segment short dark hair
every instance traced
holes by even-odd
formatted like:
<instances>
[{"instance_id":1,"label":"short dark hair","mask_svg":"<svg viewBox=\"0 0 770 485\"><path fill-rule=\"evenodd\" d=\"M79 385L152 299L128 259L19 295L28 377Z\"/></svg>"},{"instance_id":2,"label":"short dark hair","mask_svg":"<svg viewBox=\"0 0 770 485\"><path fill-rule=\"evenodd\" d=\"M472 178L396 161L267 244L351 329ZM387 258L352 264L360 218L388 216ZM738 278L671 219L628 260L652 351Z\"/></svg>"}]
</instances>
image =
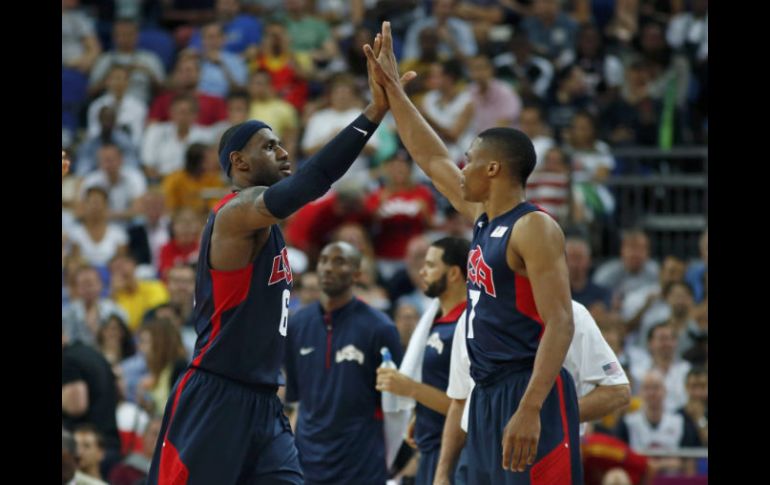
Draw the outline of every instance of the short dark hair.
<instances>
[{"instance_id":1,"label":"short dark hair","mask_svg":"<svg viewBox=\"0 0 770 485\"><path fill-rule=\"evenodd\" d=\"M526 134L517 129L504 127L495 127L483 131L477 136L482 140L482 144L493 156L498 158L509 166L512 175L516 177L523 187L525 186L528 178L535 168L536 160L536 154L532 142Z\"/></svg>"},{"instance_id":2,"label":"short dark hair","mask_svg":"<svg viewBox=\"0 0 770 485\"><path fill-rule=\"evenodd\" d=\"M107 189L100 185L95 185L87 188L84 195L84 199L89 197L91 194L96 193L101 194L105 201L109 201L109 193Z\"/></svg>"},{"instance_id":3,"label":"short dark hair","mask_svg":"<svg viewBox=\"0 0 770 485\"><path fill-rule=\"evenodd\" d=\"M662 321L654 325L648 330L647 335L647 342L649 343L652 339L654 337L654 333L659 329L664 328L672 328L667 319L666 321Z\"/></svg>"},{"instance_id":4,"label":"short dark hair","mask_svg":"<svg viewBox=\"0 0 770 485\"><path fill-rule=\"evenodd\" d=\"M464 70L462 62L456 59L452 58L439 63L442 68L442 72L450 77L456 81L464 79Z\"/></svg>"},{"instance_id":5,"label":"short dark hair","mask_svg":"<svg viewBox=\"0 0 770 485\"><path fill-rule=\"evenodd\" d=\"M197 174L201 171L206 151L208 148L206 144L196 142L190 145L185 152L185 171L191 174Z\"/></svg>"},{"instance_id":6,"label":"short dark hair","mask_svg":"<svg viewBox=\"0 0 770 485\"><path fill-rule=\"evenodd\" d=\"M90 423L81 424L74 428L73 435L79 433L91 433L95 435L98 448L104 449L104 438L102 434L99 430L94 424Z\"/></svg>"},{"instance_id":7,"label":"short dark hair","mask_svg":"<svg viewBox=\"0 0 770 485\"><path fill-rule=\"evenodd\" d=\"M249 96L247 92L241 89L237 89L229 92L229 93L226 97L226 103L237 99L246 101L248 104L249 100Z\"/></svg>"},{"instance_id":8,"label":"short dark hair","mask_svg":"<svg viewBox=\"0 0 770 485\"><path fill-rule=\"evenodd\" d=\"M464 278L467 278L467 261L470 248L470 242L466 239L454 237L444 237L432 243L431 246L438 248L443 250L442 258L442 262L448 266L458 266L461 270Z\"/></svg>"}]
</instances>

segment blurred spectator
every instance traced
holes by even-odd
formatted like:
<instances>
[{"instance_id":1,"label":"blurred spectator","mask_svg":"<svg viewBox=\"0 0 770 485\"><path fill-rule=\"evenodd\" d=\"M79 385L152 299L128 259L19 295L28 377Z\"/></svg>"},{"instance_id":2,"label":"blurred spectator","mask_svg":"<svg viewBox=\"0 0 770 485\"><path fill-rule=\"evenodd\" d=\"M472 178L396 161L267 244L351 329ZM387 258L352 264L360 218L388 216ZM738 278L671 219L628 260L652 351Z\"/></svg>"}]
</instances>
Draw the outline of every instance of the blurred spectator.
<instances>
[{"instance_id":1,"label":"blurred spectator","mask_svg":"<svg viewBox=\"0 0 770 485\"><path fill-rule=\"evenodd\" d=\"M697 447L701 446L700 440L697 434L693 435L691 428L685 426L685 420L681 414L676 414L664 407L667 391L663 376L657 370L652 370L644 374L641 386L641 393L643 404L640 411L626 415L620 422L616 431L619 438L626 442L636 451L649 450L675 450L681 447ZM681 472L684 468L684 459L673 457L650 459L653 468L660 471L675 472Z\"/></svg>"},{"instance_id":2,"label":"blurred spectator","mask_svg":"<svg viewBox=\"0 0 770 485\"><path fill-rule=\"evenodd\" d=\"M213 20L215 15L214 8L214 0L164 0L159 2L160 12L160 21L162 26L171 29L181 26L192 25L199 25Z\"/></svg>"},{"instance_id":3,"label":"blurred spectator","mask_svg":"<svg viewBox=\"0 0 770 485\"><path fill-rule=\"evenodd\" d=\"M223 47L226 51L239 55L245 59L253 57L262 37L262 23L259 17L241 13L242 4L241 0L215 0L216 20L221 24L225 39ZM189 46L201 51L201 31L197 30L191 38Z\"/></svg>"},{"instance_id":4,"label":"blurred spectator","mask_svg":"<svg viewBox=\"0 0 770 485\"><path fill-rule=\"evenodd\" d=\"M314 155L343 129L360 115L363 102L352 77L346 74L341 74L333 79L329 85L329 107L315 112L308 119L301 142L302 151L306 157ZM364 147L360 155L342 178L332 185L337 188L344 181L353 179L365 186L370 181L369 166L367 158L375 153L379 144L378 136L372 136Z\"/></svg>"},{"instance_id":5,"label":"blurred spectator","mask_svg":"<svg viewBox=\"0 0 770 485\"><path fill-rule=\"evenodd\" d=\"M337 41L341 41L348 38L354 34L354 30L361 27L367 13L367 5L372 6L377 1L365 0L352 0L345 2L337 0L315 0L313 3L315 12L318 18L327 23L331 29L334 36ZM373 39L372 35L367 39ZM359 49L364 43L360 43Z\"/></svg>"},{"instance_id":6,"label":"blurred spectator","mask_svg":"<svg viewBox=\"0 0 770 485\"><path fill-rule=\"evenodd\" d=\"M192 143L186 150L184 168L173 172L163 178L162 187L165 200L165 208L170 212L175 212L183 208L190 209L198 213L204 213L213 208L222 196L226 195L226 186L222 178L216 148L202 143Z\"/></svg>"},{"instance_id":7,"label":"blurred spectator","mask_svg":"<svg viewBox=\"0 0 770 485\"><path fill-rule=\"evenodd\" d=\"M372 258L363 258L361 262L361 270L360 275L355 284L353 291L355 296L359 299L372 307L385 313L389 313L391 308L391 301L389 300L387 291L377 283L378 279L378 272L377 261Z\"/></svg>"},{"instance_id":8,"label":"blurred spectator","mask_svg":"<svg viewBox=\"0 0 770 485\"><path fill-rule=\"evenodd\" d=\"M367 75L366 57L362 47L364 44L373 42L374 36L371 30L362 25L358 25L353 32L351 36L342 42L342 56L345 66L345 70L355 76L362 84L366 81ZM406 72L406 71L399 67L399 72ZM409 83L410 87L416 80Z\"/></svg>"},{"instance_id":9,"label":"blurred spectator","mask_svg":"<svg viewBox=\"0 0 770 485\"><path fill-rule=\"evenodd\" d=\"M473 30L470 23L455 16L456 0L434 0L432 4L432 15L414 22L409 28L405 36L402 59L413 59L421 57L418 40L421 31L425 28L430 27L435 28L439 40L438 53L449 58L455 58L461 60L477 54L477 47Z\"/></svg>"},{"instance_id":10,"label":"blurred spectator","mask_svg":"<svg viewBox=\"0 0 770 485\"><path fill-rule=\"evenodd\" d=\"M670 46L666 44L664 26L655 22L650 22L642 26L639 38L639 46L640 58L645 62L650 74L649 93L652 99L661 101L663 105L659 138L659 145L663 148L669 147L674 143L680 143L689 141L690 134L684 132L683 116L686 105L691 73L688 61L684 56L674 53Z\"/></svg>"},{"instance_id":11,"label":"blurred spectator","mask_svg":"<svg viewBox=\"0 0 770 485\"><path fill-rule=\"evenodd\" d=\"M458 60L449 60L444 62L431 65L428 86L431 90L424 96L420 110L427 121L445 143L450 157L455 163L460 164L465 158L464 154L469 148L471 143L475 137L472 124L474 116L474 104L472 94L463 87L463 66Z\"/></svg>"},{"instance_id":12,"label":"blurred spectator","mask_svg":"<svg viewBox=\"0 0 770 485\"><path fill-rule=\"evenodd\" d=\"M136 351L135 345L132 334L125 323L125 318L122 311L115 311L108 316L108 318L104 319L96 334L96 343L99 349L102 354L112 366L118 364L123 360L132 356Z\"/></svg>"},{"instance_id":13,"label":"blurred spectator","mask_svg":"<svg viewBox=\"0 0 770 485\"><path fill-rule=\"evenodd\" d=\"M110 261L111 285L111 292L113 300L124 309L128 316L127 323L130 329L134 331L138 328L142 317L146 311L168 300L168 292L162 282L155 280L138 280L136 276L136 261L131 255L118 255Z\"/></svg>"},{"instance_id":14,"label":"blurred spectator","mask_svg":"<svg viewBox=\"0 0 770 485\"><path fill-rule=\"evenodd\" d=\"M226 130L233 126L250 120L249 114L250 104L249 93L245 90L234 90L229 93L226 98L227 115L226 119L215 124L210 129L211 131L210 138L214 146L218 146L219 141Z\"/></svg>"},{"instance_id":15,"label":"blurred spectator","mask_svg":"<svg viewBox=\"0 0 770 485\"><path fill-rule=\"evenodd\" d=\"M320 284L318 274L312 270L304 273L299 277L298 300L298 304L296 308L297 309L304 307L311 303L319 300L320 296Z\"/></svg>"},{"instance_id":16,"label":"blurred spectator","mask_svg":"<svg viewBox=\"0 0 770 485\"><path fill-rule=\"evenodd\" d=\"M170 395L171 389L179 376L183 373L187 365L186 353L178 329L168 320L159 318L149 321L141 327L138 333L139 343L146 358L149 373L139 382L138 395L138 403L153 415L163 415L166 403Z\"/></svg>"},{"instance_id":17,"label":"blurred spectator","mask_svg":"<svg viewBox=\"0 0 770 485\"><path fill-rule=\"evenodd\" d=\"M694 298L696 303L700 303L706 298L707 290L706 286L708 265L708 229L706 229L699 240L699 250L700 258L690 263L687 268L685 278L687 282L693 290Z\"/></svg>"},{"instance_id":18,"label":"blurred spectator","mask_svg":"<svg viewBox=\"0 0 770 485\"><path fill-rule=\"evenodd\" d=\"M110 299L101 297L103 286L101 277L97 269L91 266L81 266L74 272L75 292L71 297L71 301L62 309L62 321L63 331L67 334L69 341L75 342L79 341L93 346L97 346L97 336L112 314L120 314L124 312Z\"/></svg>"},{"instance_id":19,"label":"blurred spectator","mask_svg":"<svg viewBox=\"0 0 770 485\"><path fill-rule=\"evenodd\" d=\"M665 288L664 295L670 314L667 323L671 325L675 332L678 338L678 343L676 351L677 357L684 357L685 353L693 348L700 341L707 338L708 334L707 331L703 330L693 317L693 312L694 308L693 297L691 288L685 283L680 281L671 283Z\"/></svg>"},{"instance_id":20,"label":"blurred spectator","mask_svg":"<svg viewBox=\"0 0 770 485\"><path fill-rule=\"evenodd\" d=\"M73 434L76 443L78 470L88 477L95 480L90 481L90 483L98 483L106 485L106 482L102 481L102 474L100 470L100 464L105 457L105 452L103 440L100 432L93 424L83 424L76 427Z\"/></svg>"},{"instance_id":21,"label":"blurred spectator","mask_svg":"<svg viewBox=\"0 0 770 485\"><path fill-rule=\"evenodd\" d=\"M365 208L365 192L362 186L354 179L343 183L335 189L331 190L323 197L306 205L289 218L285 230L287 242L306 253L311 261L315 261L321 248L330 241L331 234L339 227L346 223L356 223L368 226L370 217Z\"/></svg>"},{"instance_id":22,"label":"blurred spectator","mask_svg":"<svg viewBox=\"0 0 770 485\"><path fill-rule=\"evenodd\" d=\"M620 257L610 259L597 268L592 279L596 284L612 289L613 295L618 297L622 300L629 293L646 285L654 284L658 280L659 270L658 263L650 258L649 239L643 229L634 228L621 231L621 242Z\"/></svg>"},{"instance_id":23,"label":"blurred spectator","mask_svg":"<svg viewBox=\"0 0 770 485\"><path fill-rule=\"evenodd\" d=\"M127 230L129 238L129 251L140 266L148 266L154 268L158 266L160 248L167 243L170 238L170 219L165 210L163 194L158 186L153 186L141 197L139 205L140 215L134 219L133 223Z\"/></svg>"},{"instance_id":24,"label":"blurred spectator","mask_svg":"<svg viewBox=\"0 0 770 485\"><path fill-rule=\"evenodd\" d=\"M535 151L537 159L535 168L535 172L542 167L546 152L556 144L554 140L550 135L548 127L543 120L543 111L538 105L529 105L522 109L519 121L519 129L525 133L532 141Z\"/></svg>"},{"instance_id":25,"label":"blurred spectator","mask_svg":"<svg viewBox=\"0 0 770 485\"><path fill-rule=\"evenodd\" d=\"M138 48L139 32L139 23L133 19L119 18L113 24L112 36L114 45L112 50L102 53L98 58L90 73L89 84L89 93L94 94L101 92L106 86L106 78L110 69L114 65L122 65L128 69L129 77L126 94L142 101L146 108L152 98L153 93L157 91L165 80L165 69L161 60L154 52Z\"/></svg>"},{"instance_id":26,"label":"blurred spectator","mask_svg":"<svg viewBox=\"0 0 770 485\"><path fill-rule=\"evenodd\" d=\"M161 430L162 420L161 416L156 416L148 422L142 437L142 446L140 451L134 450L123 459L123 461L114 467L109 476L110 485L135 485L145 480L148 475L155 447Z\"/></svg>"},{"instance_id":27,"label":"blurred spectator","mask_svg":"<svg viewBox=\"0 0 770 485\"><path fill-rule=\"evenodd\" d=\"M126 386L121 365L113 365L112 369L115 376L117 389L118 401L118 405L116 411L116 420L121 443L121 456L125 456L133 452L142 451L142 437L146 429L151 416L135 403L126 400Z\"/></svg>"},{"instance_id":28,"label":"blurred spectator","mask_svg":"<svg viewBox=\"0 0 770 485\"><path fill-rule=\"evenodd\" d=\"M274 90L279 97L293 105L298 111L302 111L308 97L309 91L307 79L312 78L314 74L314 68L313 61L307 52L293 51L291 46L292 40L285 25L273 19L267 22L264 35L257 56L249 67L251 72L264 69L270 73Z\"/></svg>"},{"instance_id":29,"label":"blurred spectator","mask_svg":"<svg viewBox=\"0 0 770 485\"><path fill-rule=\"evenodd\" d=\"M193 316L196 272L192 265L178 265L170 268L167 273L167 287L169 294L169 301L162 305L151 310L144 316L144 320L157 317L169 319L176 324L180 332L183 344L189 357L192 357L197 337ZM169 311L165 311L163 307L168 307Z\"/></svg>"},{"instance_id":30,"label":"blurred spectator","mask_svg":"<svg viewBox=\"0 0 770 485\"><path fill-rule=\"evenodd\" d=\"M251 75L248 86L248 92L250 97L249 118L259 120L269 125L274 133L280 138L282 145L295 160L299 156L297 146L298 136L300 129L297 110L292 104L276 96L271 80L271 74L264 70L258 70Z\"/></svg>"},{"instance_id":31,"label":"blurred spectator","mask_svg":"<svg viewBox=\"0 0 770 485\"><path fill-rule=\"evenodd\" d=\"M128 92L130 68L124 65L114 64L108 68L105 81L106 92L91 103L88 109L88 136L93 137L99 135L101 128L99 121L99 112L103 106L113 106L116 110L116 128L130 135L133 143L138 148L141 144L145 121L147 117L147 106L143 100Z\"/></svg>"},{"instance_id":32,"label":"blurred spectator","mask_svg":"<svg viewBox=\"0 0 770 485\"><path fill-rule=\"evenodd\" d=\"M579 65L571 65L558 72L556 82L548 98L547 105L547 121L554 133L556 140L562 142L571 123L576 114L581 111L596 112L595 100L589 94L585 73Z\"/></svg>"},{"instance_id":33,"label":"blurred spectator","mask_svg":"<svg viewBox=\"0 0 770 485\"><path fill-rule=\"evenodd\" d=\"M81 342L69 343L64 332L62 338L62 425L70 431L80 425L90 423L102 434L106 465L113 463L119 458L120 442L116 424L115 411L117 403L115 379L109 364L99 351Z\"/></svg>"},{"instance_id":34,"label":"blurred spectator","mask_svg":"<svg viewBox=\"0 0 770 485\"><path fill-rule=\"evenodd\" d=\"M146 191L147 187L145 178L141 171L136 168L124 165L120 147L111 143L103 143L97 153L99 168L84 177L81 187L81 200L83 200L87 191L93 187L100 187L108 191L109 219L118 222L124 222L129 220L139 213L139 201Z\"/></svg>"},{"instance_id":35,"label":"blurred spectator","mask_svg":"<svg viewBox=\"0 0 770 485\"><path fill-rule=\"evenodd\" d=\"M68 431L62 427L62 484L77 484L78 475L77 466L77 451L76 444L71 432Z\"/></svg>"},{"instance_id":36,"label":"blurred spectator","mask_svg":"<svg viewBox=\"0 0 770 485\"><path fill-rule=\"evenodd\" d=\"M490 59L486 56L479 55L470 59L468 63L470 77L473 82L470 87L474 105L474 117L473 128L474 132L479 133L489 128L498 127L518 127L522 106L521 100L509 84L494 78L494 71Z\"/></svg>"},{"instance_id":37,"label":"blurred spectator","mask_svg":"<svg viewBox=\"0 0 770 485\"><path fill-rule=\"evenodd\" d=\"M559 63L559 59L565 51L574 50L576 44L577 24L568 14L564 13L558 0L534 0L533 4L532 15L524 18L521 23L521 27L531 42L536 53L555 63L557 69L565 66Z\"/></svg>"},{"instance_id":38,"label":"blurred spectator","mask_svg":"<svg viewBox=\"0 0 770 485\"><path fill-rule=\"evenodd\" d=\"M104 145L114 145L118 147L121 153L125 166L140 169L138 154L138 149L128 133L120 129L116 129L116 111L114 106L105 105L101 107L98 113L99 132L95 136L88 135L78 148L75 172L77 176L82 177L95 170L98 164L97 153Z\"/></svg>"},{"instance_id":39,"label":"blurred spectator","mask_svg":"<svg viewBox=\"0 0 770 485\"><path fill-rule=\"evenodd\" d=\"M207 127L227 118L227 112L225 102L221 97L212 96L197 90L201 76L200 60L194 55L179 55L169 81L168 89L161 93L153 99L149 115L149 122L164 122L170 120L170 110L172 102L177 96L185 94L193 97L197 100L196 123Z\"/></svg>"},{"instance_id":40,"label":"blurred spectator","mask_svg":"<svg viewBox=\"0 0 770 485\"><path fill-rule=\"evenodd\" d=\"M684 261L674 256L667 256L663 261L659 275L659 282L643 286L627 294L623 300L621 308L621 315L626 324L627 342L630 345L644 348L647 333L652 326L668 319L671 313L664 294L664 290L674 283L683 281L684 273Z\"/></svg>"},{"instance_id":41,"label":"blurred spectator","mask_svg":"<svg viewBox=\"0 0 770 485\"><path fill-rule=\"evenodd\" d=\"M101 46L96 34L93 20L79 8L80 0L62 0L62 66L76 69L84 73L88 73L101 52Z\"/></svg>"},{"instance_id":42,"label":"blurred spectator","mask_svg":"<svg viewBox=\"0 0 770 485\"><path fill-rule=\"evenodd\" d=\"M224 49L225 41L225 35L221 24L217 22L205 24L201 29L202 46L198 50L201 60L201 73L197 91L223 98L231 91L244 88L247 81L248 72L244 60L237 54Z\"/></svg>"},{"instance_id":43,"label":"blurred spectator","mask_svg":"<svg viewBox=\"0 0 770 485\"><path fill-rule=\"evenodd\" d=\"M686 388L688 399L687 403L676 412L685 417L687 422L694 426L703 446L708 446L708 373L704 367L694 367L688 373L686 379Z\"/></svg>"},{"instance_id":44,"label":"blurred spectator","mask_svg":"<svg viewBox=\"0 0 770 485\"><path fill-rule=\"evenodd\" d=\"M630 477L624 469L620 468L615 468L608 471L602 480L602 485L634 485Z\"/></svg>"},{"instance_id":45,"label":"blurred spectator","mask_svg":"<svg viewBox=\"0 0 770 485\"><path fill-rule=\"evenodd\" d=\"M90 264L99 267L104 267L115 255L127 252L128 237L125 230L119 225L109 222L108 194L106 190L99 186L93 186L86 189L83 199L83 212L82 223L75 224L68 234L74 255L80 256Z\"/></svg>"},{"instance_id":46,"label":"blurred spectator","mask_svg":"<svg viewBox=\"0 0 770 485\"><path fill-rule=\"evenodd\" d=\"M692 12L681 12L673 16L667 27L666 39L671 47L687 56L694 75L694 86L690 86L689 98L692 117L690 125L695 134L697 143L705 143L704 124L708 117L708 108L707 104L708 92L708 0L696 0L691 3Z\"/></svg>"},{"instance_id":47,"label":"blurred spectator","mask_svg":"<svg viewBox=\"0 0 770 485\"><path fill-rule=\"evenodd\" d=\"M396 307L394 311L394 322L399 332L402 346L406 348L413 332L420 318L420 315L415 305L409 301L403 300Z\"/></svg>"},{"instance_id":48,"label":"blurred spectator","mask_svg":"<svg viewBox=\"0 0 770 485\"><path fill-rule=\"evenodd\" d=\"M647 64L642 61L634 61L626 68L625 81L621 89L621 95L611 103L602 111L600 127L600 132L612 145L643 145L652 146L657 144L660 118L662 111L662 104L650 96L650 76Z\"/></svg>"},{"instance_id":49,"label":"blurred spectator","mask_svg":"<svg viewBox=\"0 0 770 485\"><path fill-rule=\"evenodd\" d=\"M685 388L686 376L692 366L689 362L679 359L676 352L678 338L672 325L665 322L650 328L647 340L648 344L649 358L645 360L638 359L631 362L631 371L636 382L641 382L650 369L657 371L664 380L665 386L665 410L672 413L687 403L687 396Z\"/></svg>"},{"instance_id":50,"label":"blurred spectator","mask_svg":"<svg viewBox=\"0 0 770 485\"><path fill-rule=\"evenodd\" d=\"M371 213L373 221L373 238L379 271L385 279L389 279L397 269L405 267L403 261L406 254L407 243L412 237L422 234L431 226L435 210L435 203L432 193L426 186L416 184L412 178L412 162L407 153L402 151L398 155L387 160L383 166L384 178L384 186L369 195L365 202L367 210Z\"/></svg>"},{"instance_id":51,"label":"blurred spectator","mask_svg":"<svg viewBox=\"0 0 770 485\"><path fill-rule=\"evenodd\" d=\"M425 27L419 33L418 39L419 47L419 57L405 58L399 63L399 72L405 72L412 70L417 73L417 77L404 88L409 95L417 107L421 104L423 94L429 90L429 76L432 65L447 59L447 55L440 55L438 50L440 41L436 27ZM365 43L370 43L372 39L367 39Z\"/></svg>"},{"instance_id":52,"label":"blurred spectator","mask_svg":"<svg viewBox=\"0 0 770 485\"><path fill-rule=\"evenodd\" d=\"M322 68L334 58L339 56L338 47L332 35L328 23L324 20L313 14L313 7L308 6L308 0L285 0L286 17L285 23L291 42L291 51L308 54L317 67Z\"/></svg>"},{"instance_id":53,"label":"blurred spectator","mask_svg":"<svg viewBox=\"0 0 770 485\"><path fill-rule=\"evenodd\" d=\"M569 274L572 298L586 307L599 322L603 313L611 309L611 294L608 288L593 281L589 278L591 267L591 247L585 239L574 236L566 238L565 245L566 260Z\"/></svg>"},{"instance_id":54,"label":"blurred spectator","mask_svg":"<svg viewBox=\"0 0 770 485\"><path fill-rule=\"evenodd\" d=\"M574 51L565 51L558 64L562 66L579 65L584 71L590 95L596 98L598 106L602 108L608 105L618 97L623 83L624 68L620 58L606 52L603 44L601 35L597 27L592 24L584 24L578 28L576 47Z\"/></svg>"},{"instance_id":55,"label":"blurred spectator","mask_svg":"<svg viewBox=\"0 0 770 485\"><path fill-rule=\"evenodd\" d=\"M509 52L501 53L493 58L493 63L498 77L512 83L518 93L522 98L524 102L529 104L541 102L545 100L551 87L555 73L554 68L549 60L534 53L532 44L524 31L516 30L509 42Z\"/></svg>"},{"instance_id":56,"label":"blurred spectator","mask_svg":"<svg viewBox=\"0 0 770 485\"><path fill-rule=\"evenodd\" d=\"M527 180L526 189L527 200L539 206L557 220L562 227L568 227L569 224L583 222L583 213L582 206L578 206L578 201L573 200L571 169L566 155L559 147L553 147L546 152L544 161L541 167L534 171Z\"/></svg>"},{"instance_id":57,"label":"blurred spectator","mask_svg":"<svg viewBox=\"0 0 770 485\"><path fill-rule=\"evenodd\" d=\"M604 32L610 44L620 49L628 50L632 40L637 35L639 24L639 10L640 12L639 0L618 0L615 4L612 18L606 26ZM641 2L645 4L650 2Z\"/></svg>"},{"instance_id":58,"label":"blurred spectator","mask_svg":"<svg viewBox=\"0 0 770 485\"><path fill-rule=\"evenodd\" d=\"M407 245L406 256L406 268L397 271L387 282L387 290L391 300L397 306L405 302L410 303L416 307L420 315L429 307L430 299L424 293L424 282L419 273L420 269L423 265L425 260L425 256L430 245L430 241L424 235L419 235L412 238Z\"/></svg>"},{"instance_id":59,"label":"blurred spectator","mask_svg":"<svg viewBox=\"0 0 770 485\"><path fill-rule=\"evenodd\" d=\"M166 274L169 269L175 266L196 263L198 259L198 253L203 223L201 213L190 208L183 207L173 214L171 224L171 240L161 248L159 259L158 273L162 279L166 281Z\"/></svg>"},{"instance_id":60,"label":"blurred spectator","mask_svg":"<svg viewBox=\"0 0 770 485\"><path fill-rule=\"evenodd\" d=\"M604 184L615 167L615 161L607 144L603 141L597 139L597 131L596 120L593 115L586 111L579 111L574 114L569 127L565 134L566 141L565 150L571 158L572 174L574 182L579 189L580 199L588 210L587 214L593 221L614 213L615 205L614 197Z\"/></svg>"},{"instance_id":61,"label":"blurred spectator","mask_svg":"<svg viewBox=\"0 0 770 485\"><path fill-rule=\"evenodd\" d=\"M141 150L142 160L148 178L157 179L167 175L176 170L181 169L184 165L185 152L190 145L197 142L207 144L211 142L211 131L195 122L198 110L198 103L193 96L186 94L178 94L171 103L170 112L170 121L150 124L146 130Z\"/></svg>"}]
</instances>

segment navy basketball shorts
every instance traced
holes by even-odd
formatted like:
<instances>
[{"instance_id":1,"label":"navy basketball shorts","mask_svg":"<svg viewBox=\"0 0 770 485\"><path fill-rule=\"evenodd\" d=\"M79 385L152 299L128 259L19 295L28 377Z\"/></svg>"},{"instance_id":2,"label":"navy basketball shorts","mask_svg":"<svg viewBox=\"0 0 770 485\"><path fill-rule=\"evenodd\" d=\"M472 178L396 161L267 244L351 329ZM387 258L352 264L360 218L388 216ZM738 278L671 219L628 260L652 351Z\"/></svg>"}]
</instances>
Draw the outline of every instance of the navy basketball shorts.
<instances>
[{"instance_id":1,"label":"navy basketball shorts","mask_svg":"<svg viewBox=\"0 0 770 485\"><path fill-rule=\"evenodd\" d=\"M166 408L147 483L163 485L303 484L303 477L290 425L283 412L283 406L273 389L254 388L198 369L189 369L178 382L171 393Z\"/></svg>"},{"instance_id":2,"label":"navy basketball shorts","mask_svg":"<svg viewBox=\"0 0 770 485\"><path fill-rule=\"evenodd\" d=\"M583 485L583 480L580 453L578 405L574 382L568 372L562 368L554 385L543 404L540 415L541 432L535 462L522 472L505 471L502 467L502 439L505 426L514 414L530 380L532 369L504 372L475 386L473 391L469 412L469 431L465 447L467 462L467 483L478 485L492 484L519 485Z\"/></svg>"}]
</instances>

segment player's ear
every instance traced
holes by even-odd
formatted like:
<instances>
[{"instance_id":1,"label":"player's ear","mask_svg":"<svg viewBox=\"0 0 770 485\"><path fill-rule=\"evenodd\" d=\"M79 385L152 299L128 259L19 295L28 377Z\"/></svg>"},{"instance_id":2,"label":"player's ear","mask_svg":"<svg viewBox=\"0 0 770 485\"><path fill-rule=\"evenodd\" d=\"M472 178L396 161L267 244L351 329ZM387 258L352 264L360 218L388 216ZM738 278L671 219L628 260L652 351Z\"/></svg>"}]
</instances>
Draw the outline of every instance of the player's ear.
<instances>
[{"instance_id":1,"label":"player's ear","mask_svg":"<svg viewBox=\"0 0 770 485\"><path fill-rule=\"evenodd\" d=\"M458 266L450 266L447 273L448 279L453 282L456 281L463 281L463 277L462 272Z\"/></svg>"},{"instance_id":2,"label":"player's ear","mask_svg":"<svg viewBox=\"0 0 770 485\"><path fill-rule=\"evenodd\" d=\"M230 153L231 173L233 169L236 169L246 171L249 169L248 164L242 155L240 151L234 151Z\"/></svg>"},{"instance_id":3,"label":"player's ear","mask_svg":"<svg viewBox=\"0 0 770 485\"><path fill-rule=\"evenodd\" d=\"M487 162L487 174L489 177L493 177L499 174L502 168L501 162L500 162L496 160L491 160Z\"/></svg>"}]
</instances>

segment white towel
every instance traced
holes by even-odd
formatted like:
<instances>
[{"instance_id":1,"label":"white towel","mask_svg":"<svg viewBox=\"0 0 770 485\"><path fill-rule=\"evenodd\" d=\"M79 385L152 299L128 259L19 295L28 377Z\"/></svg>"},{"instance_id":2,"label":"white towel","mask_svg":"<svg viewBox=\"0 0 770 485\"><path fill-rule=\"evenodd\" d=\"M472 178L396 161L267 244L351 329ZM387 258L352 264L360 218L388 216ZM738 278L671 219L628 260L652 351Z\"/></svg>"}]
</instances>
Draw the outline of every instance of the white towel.
<instances>
[{"instance_id":1,"label":"white towel","mask_svg":"<svg viewBox=\"0 0 770 485\"><path fill-rule=\"evenodd\" d=\"M441 307L438 299L434 298L416 326L413 332L400 366L399 371L417 382L421 382L422 372L422 363L427 340L436 315ZM389 468L392 466L402 442L413 410L416 405L414 398L398 396L398 411L384 414L384 429L386 444L386 460Z\"/></svg>"}]
</instances>

